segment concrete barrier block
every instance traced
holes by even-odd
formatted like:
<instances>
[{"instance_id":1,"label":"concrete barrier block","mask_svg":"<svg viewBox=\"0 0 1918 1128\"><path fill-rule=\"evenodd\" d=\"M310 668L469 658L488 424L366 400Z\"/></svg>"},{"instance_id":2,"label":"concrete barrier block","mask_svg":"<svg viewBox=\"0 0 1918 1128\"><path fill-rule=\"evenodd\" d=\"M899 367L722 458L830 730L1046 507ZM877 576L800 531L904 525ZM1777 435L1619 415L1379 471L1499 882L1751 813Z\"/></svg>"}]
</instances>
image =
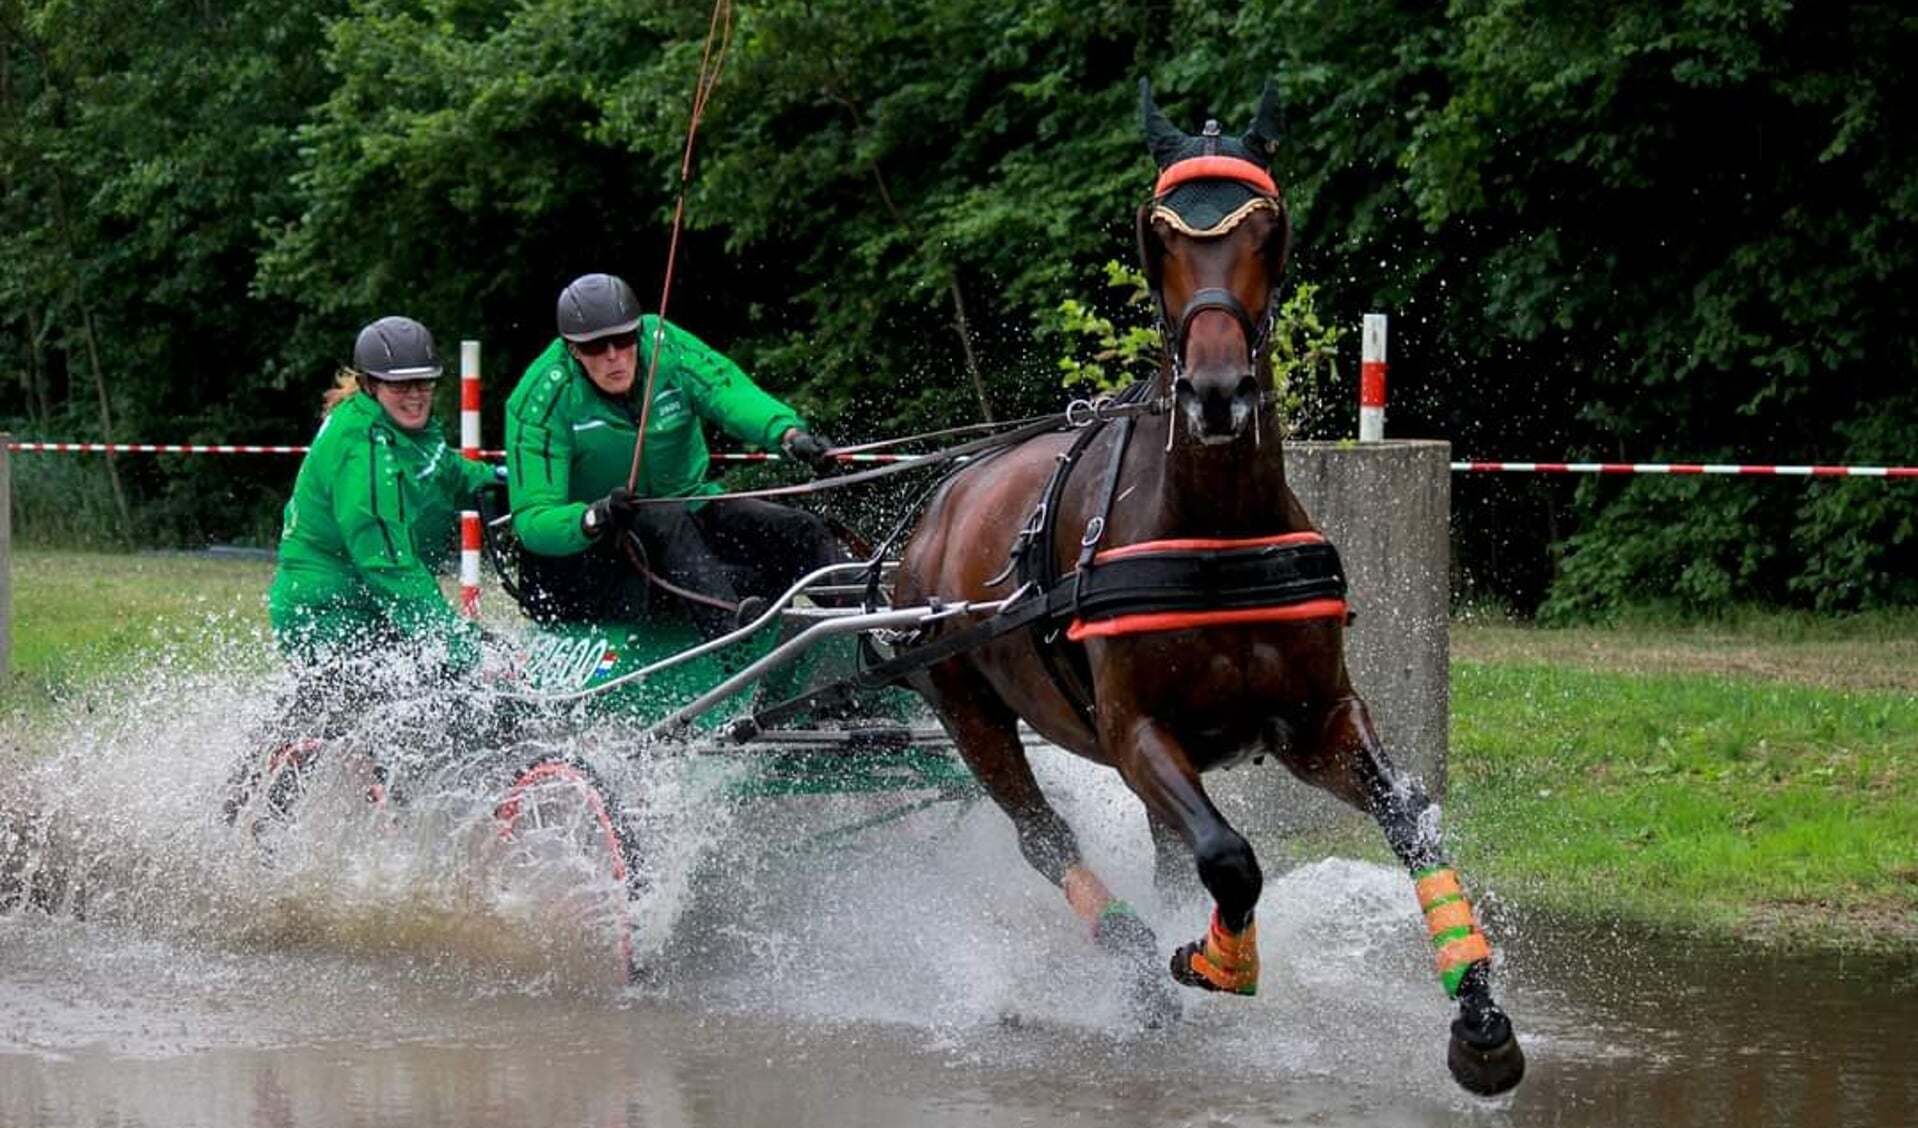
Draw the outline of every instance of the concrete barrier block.
<instances>
[{"instance_id":1,"label":"concrete barrier block","mask_svg":"<svg viewBox=\"0 0 1918 1128\"><path fill-rule=\"evenodd\" d=\"M1324 533L1339 549L1349 582L1348 602L1357 617L1347 634L1347 664L1355 688L1366 701L1389 756L1437 798L1442 796L1449 729L1449 590L1450 444L1442 441L1388 440L1357 445L1311 442L1289 443L1285 459L1289 484ZM1369 817L1294 779L1287 770L1269 761L1207 776L1207 789L1242 832L1280 832L1323 825L1349 817L1372 823Z\"/></svg>"}]
</instances>

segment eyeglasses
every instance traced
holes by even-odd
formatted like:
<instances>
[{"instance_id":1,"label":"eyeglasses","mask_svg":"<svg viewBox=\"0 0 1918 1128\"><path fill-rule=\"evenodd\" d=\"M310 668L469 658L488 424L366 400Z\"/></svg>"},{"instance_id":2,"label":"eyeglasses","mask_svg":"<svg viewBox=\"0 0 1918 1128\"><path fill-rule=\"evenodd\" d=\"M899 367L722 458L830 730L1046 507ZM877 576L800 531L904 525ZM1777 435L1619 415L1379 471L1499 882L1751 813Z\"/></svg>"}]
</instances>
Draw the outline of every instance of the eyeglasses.
<instances>
[{"instance_id":1,"label":"eyeglasses","mask_svg":"<svg viewBox=\"0 0 1918 1128\"><path fill-rule=\"evenodd\" d=\"M638 335L636 331L625 332L573 343L574 350L581 356L600 356L612 350L623 350L635 347Z\"/></svg>"},{"instance_id":2,"label":"eyeglasses","mask_svg":"<svg viewBox=\"0 0 1918 1128\"><path fill-rule=\"evenodd\" d=\"M437 378L400 381L392 380L384 380L369 377L368 380L373 389L384 389L393 394L418 394L423 393L429 396L433 393L437 385Z\"/></svg>"}]
</instances>

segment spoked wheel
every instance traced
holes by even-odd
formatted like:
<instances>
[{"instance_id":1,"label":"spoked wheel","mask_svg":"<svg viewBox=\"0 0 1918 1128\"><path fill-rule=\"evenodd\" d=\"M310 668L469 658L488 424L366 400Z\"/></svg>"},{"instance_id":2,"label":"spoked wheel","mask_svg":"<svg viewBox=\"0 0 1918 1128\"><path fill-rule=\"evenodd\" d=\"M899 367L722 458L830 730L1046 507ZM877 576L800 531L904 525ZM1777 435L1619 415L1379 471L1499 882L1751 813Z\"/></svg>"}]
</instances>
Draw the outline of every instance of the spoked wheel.
<instances>
[{"instance_id":1,"label":"spoked wheel","mask_svg":"<svg viewBox=\"0 0 1918 1128\"><path fill-rule=\"evenodd\" d=\"M221 813L228 825L239 825L244 817L246 828L257 843L274 828L289 823L328 754L328 743L317 737L305 737L274 744L239 765L229 782ZM386 799L386 772L362 753L356 753L351 783L371 806L382 806Z\"/></svg>"},{"instance_id":2,"label":"spoked wheel","mask_svg":"<svg viewBox=\"0 0 1918 1128\"><path fill-rule=\"evenodd\" d=\"M589 767L568 756L539 757L517 771L493 812L498 836L509 847L509 865L547 881L568 884L570 888L553 891L561 914L584 932L607 932L622 974L629 981L637 975L632 898L639 886L637 849L609 789Z\"/></svg>"}]
</instances>

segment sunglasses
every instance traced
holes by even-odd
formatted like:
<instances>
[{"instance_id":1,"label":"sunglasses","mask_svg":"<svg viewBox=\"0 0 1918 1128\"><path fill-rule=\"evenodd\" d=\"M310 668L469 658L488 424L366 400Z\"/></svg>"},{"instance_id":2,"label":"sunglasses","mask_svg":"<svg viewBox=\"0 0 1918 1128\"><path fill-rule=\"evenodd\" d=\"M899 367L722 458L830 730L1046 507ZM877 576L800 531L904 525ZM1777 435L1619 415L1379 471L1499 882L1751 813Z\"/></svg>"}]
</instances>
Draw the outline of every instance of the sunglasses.
<instances>
[{"instance_id":1,"label":"sunglasses","mask_svg":"<svg viewBox=\"0 0 1918 1128\"><path fill-rule=\"evenodd\" d=\"M573 342L573 348L579 355L597 357L613 350L623 350L637 346L637 331L629 331L580 342Z\"/></svg>"}]
</instances>

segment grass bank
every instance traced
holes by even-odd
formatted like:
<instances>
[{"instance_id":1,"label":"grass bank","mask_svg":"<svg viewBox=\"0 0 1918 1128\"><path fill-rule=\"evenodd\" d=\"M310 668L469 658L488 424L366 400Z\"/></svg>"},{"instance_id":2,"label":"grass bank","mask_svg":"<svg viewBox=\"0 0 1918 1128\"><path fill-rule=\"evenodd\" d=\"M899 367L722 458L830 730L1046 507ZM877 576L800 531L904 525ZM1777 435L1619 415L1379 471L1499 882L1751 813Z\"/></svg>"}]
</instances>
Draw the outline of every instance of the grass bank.
<instances>
[{"instance_id":1,"label":"grass bank","mask_svg":"<svg viewBox=\"0 0 1918 1128\"><path fill-rule=\"evenodd\" d=\"M219 660L231 660L232 648L206 646L209 641L261 636L266 626L265 593L273 572L270 559L170 554L137 555L15 549L11 563L12 609L11 682L0 693L10 712L35 709L95 679L162 654L175 658L218 649Z\"/></svg>"},{"instance_id":2,"label":"grass bank","mask_svg":"<svg viewBox=\"0 0 1918 1128\"><path fill-rule=\"evenodd\" d=\"M1836 620L1767 615L1710 624L1629 622L1619 627L1548 630L1465 623L1455 625L1448 816L1462 858L1511 897L1556 911L1794 943L1918 949L1918 617L1903 615Z\"/></svg>"},{"instance_id":3,"label":"grass bank","mask_svg":"<svg viewBox=\"0 0 1918 1128\"><path fill-rule=\"evenodd\" d=\"M1561 914L1818 945L1918 948L1918 615L1832 619L1758 613L1733 621L1686 625L1640 618L1613 627L1547 630L1469 619L1453 631L1452 726L1446 818L1456 855L1475 884L1492 886L1508 899ZM51 699L162 650L191 657L195 640L261 632L270 564L256 560L22 552L13 561L15 683L5 692L10 727ZM1382 857L1377 833L1368 829L1337 846Z\"/></svg>"}]
</instances>

